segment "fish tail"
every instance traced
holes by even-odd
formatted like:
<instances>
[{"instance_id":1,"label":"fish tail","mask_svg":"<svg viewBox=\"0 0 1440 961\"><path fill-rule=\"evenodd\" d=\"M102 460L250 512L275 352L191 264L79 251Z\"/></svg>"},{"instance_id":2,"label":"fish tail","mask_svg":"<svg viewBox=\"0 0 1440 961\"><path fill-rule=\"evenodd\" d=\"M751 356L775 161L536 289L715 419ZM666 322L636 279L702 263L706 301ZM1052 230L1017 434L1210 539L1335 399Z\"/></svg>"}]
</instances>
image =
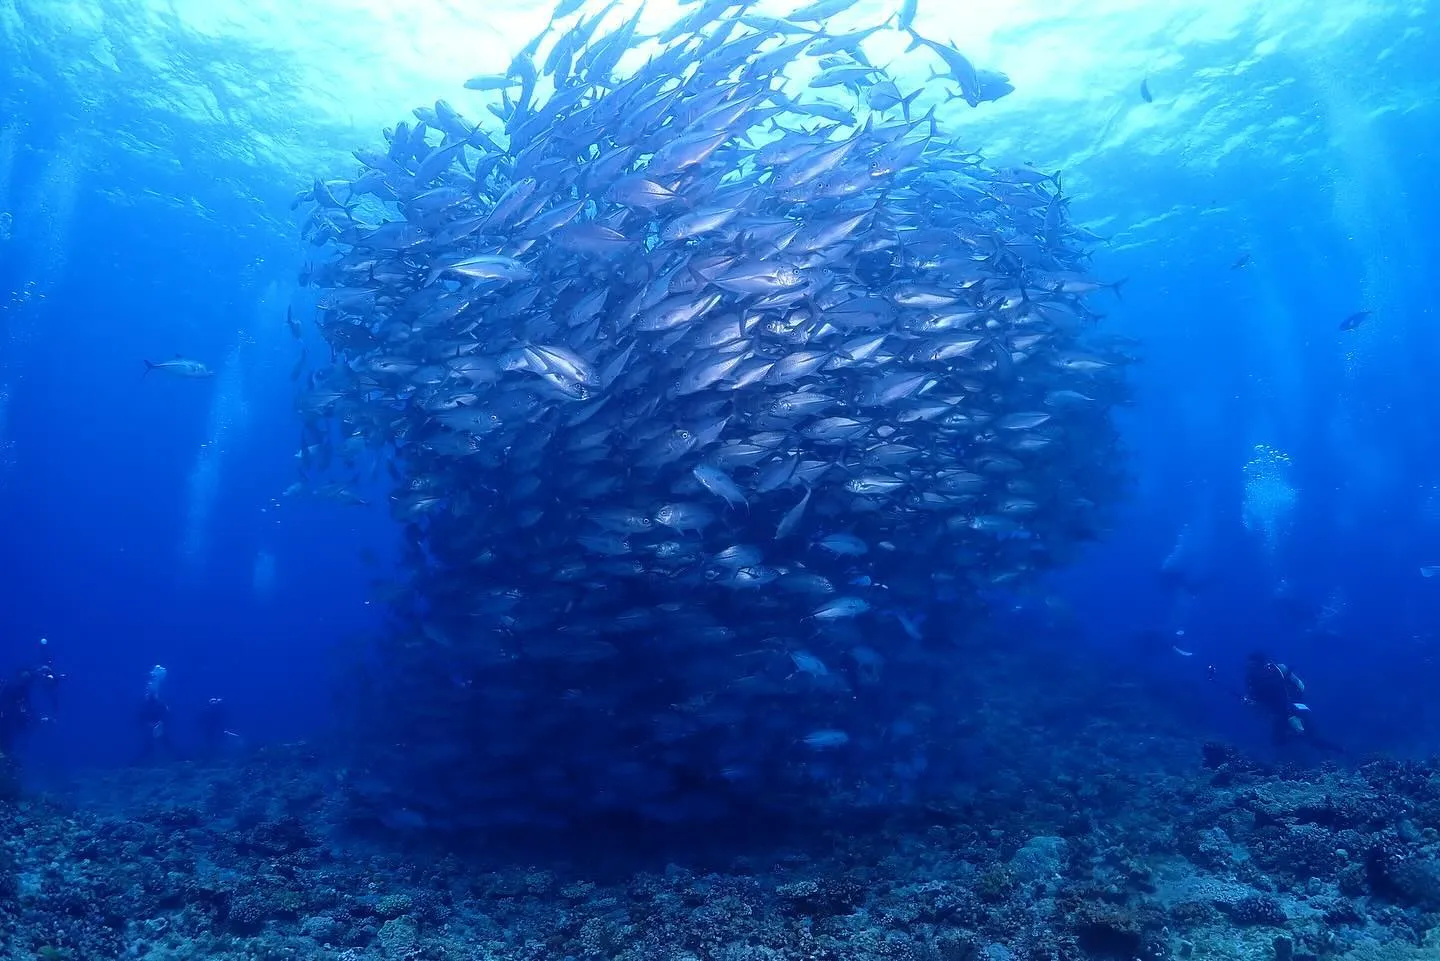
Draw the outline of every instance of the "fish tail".
<instances>
[{"instance_id":1,"label":"fish tail","mask_svg":"<svg viewBox=\"0 0 1440 961\"><path fill-rule=\"evenodd\" d=\"M147 360L144 360L145 369L142 375L142 379L149 374L148 373L157 368L157 365Z\"/></svg>"},{"instance_id":2,"label":"fish tail","mask_svg":"<svg viewBox=\"0 0 1440 961\"><path fill-rule=\"evenodd\" d=\"M1119 300L1124 300L1120 290L1124 284L1128 282L1128 277L1116 281L1109 285Z\"/></svg>"},{"instance_id":3,"label":"fish tail","mask_svg":"<svg viewBox=\"0 0 1440 961\"><path fill-rule=\"evenodd\" d=\"M905 27L905 32L909 33L912 39L905 52L909 53L925 43L924 39L911 27Z\"/></svg>"},{"instance_id":4,"label":"fish tail","mask_svg":"<svg viewBox=\"0 0 1440 961\"><path fill-rule=\"evenodd\" d=\"M905 121L909 123L911 119L910 109L912 104L922 91L918 90L907 97L902 98L900 103Z\"/></svg>"}]
</instances>

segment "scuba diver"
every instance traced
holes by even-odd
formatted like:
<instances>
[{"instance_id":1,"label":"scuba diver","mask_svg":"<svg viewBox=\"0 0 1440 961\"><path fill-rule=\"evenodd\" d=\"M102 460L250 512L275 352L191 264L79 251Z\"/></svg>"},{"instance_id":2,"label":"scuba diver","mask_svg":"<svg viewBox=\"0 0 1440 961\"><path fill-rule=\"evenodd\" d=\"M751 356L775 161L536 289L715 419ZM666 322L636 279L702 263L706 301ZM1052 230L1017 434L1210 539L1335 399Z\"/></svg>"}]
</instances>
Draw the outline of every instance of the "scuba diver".
<instances>
[{"instance_id":1,"label":"scuba diver","mask_svg":"<svg viewBox=\"0 0 1440 961\"><path fill-rule=\"evenodd\" d=\"M1183 636L1195 613L1195 609L1202 594L1215 584L1216 570L1210 558L1209 523L1203 517L1195 523L1182 526L1170 551L1161 562L1156 572L1156 582L1161 595L1168 604L1167 619L1170 625L1166 633L1177 637Z\"/></svg>"},{"instance_id":2,"label":"scuba diver","mask_svg":"<svg viewBox=\"0 0 1440 961\"><path fill-rule=\"evenodd\" d=\"M12 678L0 681L0 755L10 755L19 738L35 720L49 721L49 714L37 714L39 700L42 695L47 702L52 715L58 708L58 688L62 675L58 675L48 660L36 667L19 670Z\"/></svg>"},{"instance_id":3,"label":"scuba diver","mask_svg":"<svg viewBox=\"0 0 1440 961\"><path fill-rule=\"evenodd\" d=\"M222 754L231 746L239 747L241 743L240 735L228 729L229 711L225 701L218 697L211 697L207 702L200 715L200 731L205 752L212 757Z\"/></svg>"},{"instance_id":4,"label":"scuba diver","mask_svg":"<svg viewBox=\"0 0 1440 961\"><path fill-rule=\"evenodd\" d=\"M173 758L176 754L170 734L169 724L170 708L161 697L161 689L168 673L163 666L157 664L151 670L142 702L136 717L141 729L138 760L142 762L152 761L162 752Z\"/></svg>"},{"instance_id":5,"label":"scuba diver","mask_svg":"<svg viewBox=\"0 0 1440 961\"><path fill-rule=\"evenodd\" d=\"M1244 689L1239 696L1245 705L1258 708L1269 716L1272 722L1272 732L1276 745L1294 741L1304 741L1323 751L1343 754L1343 749L1337 744L1322 737L1316 733L1310 709L1303 699L1306 689L1304 682L1284 664L1274 661L1263 653L1256 651L1248 656L1245 670ZM1212 680L1215 672L1213 665L1210 669Z\"/></svg>"}]
</instances>

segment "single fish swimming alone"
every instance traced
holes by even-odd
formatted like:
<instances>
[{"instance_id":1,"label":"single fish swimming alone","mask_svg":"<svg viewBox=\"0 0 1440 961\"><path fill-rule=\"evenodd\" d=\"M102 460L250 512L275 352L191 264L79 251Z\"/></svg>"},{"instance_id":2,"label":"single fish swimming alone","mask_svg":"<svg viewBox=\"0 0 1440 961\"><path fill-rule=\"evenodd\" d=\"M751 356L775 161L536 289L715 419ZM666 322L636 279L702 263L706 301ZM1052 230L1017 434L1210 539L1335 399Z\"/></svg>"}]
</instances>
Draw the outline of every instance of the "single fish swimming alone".
<instances>
[{"instance_id":1,"label":"single fish swimming alone","mask_svg":"<svg viewBox=\"0 0 1440 961\"><path fill-rule=\"evenodd\" d=\"M1355 312L1346 317L1339 325L1340 331L1348 331L1356 329L1373 313L1368 309Z\"/></svg>"},{"instance_id":2,"label":"single fish swimming alone","mask_svg":"<svg viewBox=\"0 0 1440 961\"><path fill-rule=\"evenodd\" d=\"M210 378L214 373L202 362L176 355L174 358L156 363L145 360L145 371L142 377L153 371L159 371L179 377L190 378Z\"/></svg>"},{"instance_id":3,"label":"single fish swimming alone","mask_svg":"<svg viewBox=\"0 0 1440 961\"><path fill-rule=\"evenodd\" d=\"M802 740L805 745L815 750L829 750L842 747L848 743L850 739L846 732L836 729L820 729L807 734Z\"/></svg>"}]
</instances>

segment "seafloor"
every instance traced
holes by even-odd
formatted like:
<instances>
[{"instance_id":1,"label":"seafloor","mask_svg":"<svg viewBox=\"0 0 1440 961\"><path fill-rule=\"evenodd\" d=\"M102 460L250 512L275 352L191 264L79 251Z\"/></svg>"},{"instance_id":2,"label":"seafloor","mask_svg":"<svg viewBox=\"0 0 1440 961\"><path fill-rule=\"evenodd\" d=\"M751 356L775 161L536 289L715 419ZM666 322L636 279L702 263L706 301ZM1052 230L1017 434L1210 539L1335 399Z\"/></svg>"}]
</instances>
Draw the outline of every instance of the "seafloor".
<instances>
[{"instance_id":1,"label":"seafloor","mask_svg":"<svg viewBox=\"0 0 1440 961\"><path fill-rule=\"evenodd\" d=\"M443 850L413 835L359 832L342 799L348 774L313 745L276 746L222 765L179 765L76 779L67 790L0 802L0 959L510 959L530 961L1043 961L1050 959L1440 959L1440 765L1357 759L1351 766L1261 766L1177 726L1150 722L1133 687L1071 685L1072 695L1011 696L995 677L977 701L976 739L986 741L973 780L949 799L885 819L871 814L802 833L754 823L700 848L676 837L639 849L630 835L600 836L524 856L523 841L475 851Z\"/></svg>"}]
</instances>

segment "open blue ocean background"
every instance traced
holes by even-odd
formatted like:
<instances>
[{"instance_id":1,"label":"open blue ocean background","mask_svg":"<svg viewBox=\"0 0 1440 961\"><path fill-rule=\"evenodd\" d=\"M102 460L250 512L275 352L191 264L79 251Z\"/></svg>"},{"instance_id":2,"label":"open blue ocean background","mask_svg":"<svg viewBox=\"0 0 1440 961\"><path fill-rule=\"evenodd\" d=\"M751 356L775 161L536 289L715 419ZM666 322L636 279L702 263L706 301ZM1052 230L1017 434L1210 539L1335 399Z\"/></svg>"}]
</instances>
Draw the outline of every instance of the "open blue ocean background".
<instances>
[{"instance_id":1,"label":"open blue ocean background","mask_svg":"<svg viewBox=\"0 0 1440 961\"><path fill-rule=\"evenodd\" d=\"M1232 698L1247 651L1260 648L1300 670L1329 732L1357 750L1424 755L1440 744L1436 651L1440 585L1419 570L1440 561L1440 333L1435 306L1440 200L1433 160L1440 133L1440 7L1430 3L1021 1L921 6L919 26L1009 74L1017 92L960 118L987 160L1062 172L1075 220L1104 237L1092 264L1099 279L1125 279L1122 298L1096 295L1110 330L1139 339L1143 362L1131 368L1135 400L1118 414L1130 491L1110 531L1037 589L995 598L1000 638L1034 665L1015 684L1065 685L1047 666L1057 649L1132 683L1156 718L1195 737L1266 745L1268 730ZM402 5L0 0L0 329L0 668L8 672L48 652L65 676L60 713L24 745L37 778L129 763L135 747L134 714L152 664L165 664L181 742L207 697L224 696L235 728L253 745L329 737L345 715L335 707L379 626L398 535L378 482L363 507L283 494L295 478L298 431L290 372L299 355L284 325L287 307L308 307L295 279L309 257L291 201L316 178L352 174L351 149L376 144L382 128L442 95L474 115L461 82L500 63L545 23L546 8L442 2ZM145 376L142 360L202 358L217 374L205 382ZM1197 586L1191 599L1164 588L1160 575L1168 557ZM1363 309L1373 312L1355 331L1338 327Z\"/></svg>"}]
</instances>

